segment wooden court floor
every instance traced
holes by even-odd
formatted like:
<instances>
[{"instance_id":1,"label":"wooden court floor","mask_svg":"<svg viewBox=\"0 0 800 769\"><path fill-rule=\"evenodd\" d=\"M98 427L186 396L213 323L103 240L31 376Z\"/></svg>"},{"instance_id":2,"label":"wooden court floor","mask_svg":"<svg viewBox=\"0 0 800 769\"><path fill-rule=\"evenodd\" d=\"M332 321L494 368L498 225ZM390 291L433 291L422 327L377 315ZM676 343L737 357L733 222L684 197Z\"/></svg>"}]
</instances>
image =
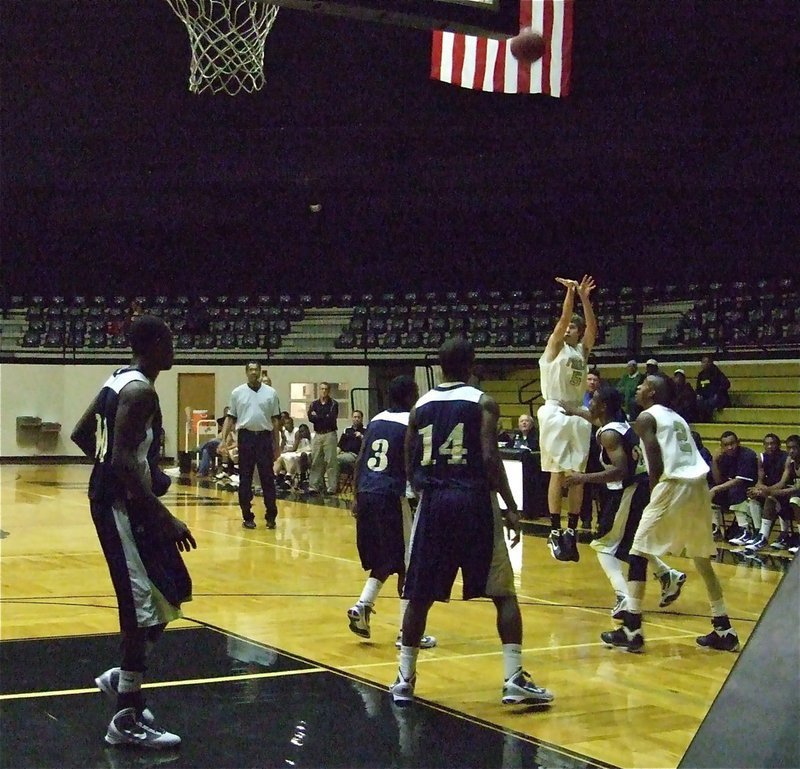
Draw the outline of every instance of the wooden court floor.
<instances>
[{"instance_id":1,"label":"wooden court floor","mask_svg":"<svg viewBox=\"0 0 800 769\"><path fill-rule=\"evenodd\" d=\"M604 647L598 633L614 627L608 613L614 597L590 549L584 545L580 563L557 563L549 555L543 538L532 531L512 553L525 628L524 663L536 681L554 691L556 700L550 709L509 710L500 704L501 660L491 602L455 600L432 609L427 631L439 638L438 648L420 653L417 689L419 712L447 714L449 720L430 728L441 741L426 744L425 751L404 755L401 742L388 748L371 765L421 766L448 765L442 746L473 739L451 730L463 722L541 750L532 754L483 753L477 742L469 762L453 757L453 765L494 766L535 765L550 766L676 767L738 656L699 649L693 638L709 630L708 608L702 585L686 559L672 558L670 562L690 575L680 599L667 610L658 609L659 584L651 579L645 603L646 652L638 656ZM186 557L194 582L194 596L176 627L205 633L181 633L155 653L180 654L183 674L172 679L176 689L207 674L189 664L196 655L200 665L211 632L296 660L333 680L348 679L365 690L384 719L394 720L385 686L395 677L399 602L391 578L377 603L369 642L350 633L345 613L359 595L364 579L354 544L354 523L345 502L312 502L292 495L280 501L277 530L265 530L261 499L254 500L258 529L243 530L235 493L187 480L174 483L164 501L191 526L199 548ZM16 669L41 664L22 652L28 642L39 649L98 647L107 655L93 662L95 675L116 662L113 635L118 626L110 581L89 516L86 489L90 467L67 465L2 465L0 471L2 601L0 607L4 686L0 707L30 697L28 704L47 701L22 685L9 686ZM784 559L736 560L727 553L717 569L724 585L729 612L742 640L746 641L783 573ZM191 720L181 733L185 743L216 741L215 728L228 734L234 725L245 736L254 725L206 722L193 733ZM271 697L322 681L324 676L297 675L290 664L284 672L270 672L270 679L287 677ZM371 764L338 754L333 741L330 756L304 765L351 766ZM51 680L50 688L92 687L88 671L79 681ZM177 766L207 765L185 752ZM101 750L104 722L91 723ZM227 766L250 765L233 753ZM170 698L170 686L160 685L159 697ZM6 727L0 741L14 739ZM330 718L337 719L336 698Z\"/></svg>"}]
</instances>

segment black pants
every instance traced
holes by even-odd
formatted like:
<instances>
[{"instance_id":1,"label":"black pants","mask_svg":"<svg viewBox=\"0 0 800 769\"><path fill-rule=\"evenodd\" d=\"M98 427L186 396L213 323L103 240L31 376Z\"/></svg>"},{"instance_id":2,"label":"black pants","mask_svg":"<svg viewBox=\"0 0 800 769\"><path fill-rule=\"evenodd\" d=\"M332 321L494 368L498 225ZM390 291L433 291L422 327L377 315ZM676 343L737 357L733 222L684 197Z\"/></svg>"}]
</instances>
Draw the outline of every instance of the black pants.
<instances>
[{"instance_id":1,"label":"black pants","mask_svg":"<svg viewBox=\"0 0 800 769\"><path fill-rule=\"evenodd\" d=\"M277 515L276 495L273 468L273 444L271 431L254 432L241 428L238 433L239 467L240 482L238 494L239 503L244 521L255 519L251 507L253 496L252 482L255 468L258 468L266 511L266 522L275 522Z\"/></svg>"}]
</instances>

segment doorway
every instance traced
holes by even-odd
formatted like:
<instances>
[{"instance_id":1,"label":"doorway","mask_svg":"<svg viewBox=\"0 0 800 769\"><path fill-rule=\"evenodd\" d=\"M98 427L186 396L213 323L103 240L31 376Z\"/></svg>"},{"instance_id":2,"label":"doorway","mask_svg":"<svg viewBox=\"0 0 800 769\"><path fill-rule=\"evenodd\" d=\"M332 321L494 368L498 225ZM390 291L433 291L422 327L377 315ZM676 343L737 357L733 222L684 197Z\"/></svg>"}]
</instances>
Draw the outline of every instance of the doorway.
<instances>
[{"instance_id":1,"label":"doorway","mask_svg":"<svg viewBox=\"0 0 800 769\"><path fill-rule=\"evenodd\" d=\"M202 411L206 411L205 420L213 420L215 405L215 374L178 373L178 408L177 445L180 452L191 451L197 448L198 420L203 419ZM204 426L200 424L201 432Z\"/></svg>"}]
</instances>

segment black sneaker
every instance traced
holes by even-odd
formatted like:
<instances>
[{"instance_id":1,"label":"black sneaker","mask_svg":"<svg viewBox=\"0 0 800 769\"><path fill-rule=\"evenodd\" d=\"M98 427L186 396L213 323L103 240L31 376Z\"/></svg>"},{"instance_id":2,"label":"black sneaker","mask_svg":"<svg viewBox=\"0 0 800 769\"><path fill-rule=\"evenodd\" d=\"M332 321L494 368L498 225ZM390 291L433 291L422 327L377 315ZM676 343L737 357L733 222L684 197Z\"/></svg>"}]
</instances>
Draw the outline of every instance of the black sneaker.
<instances>
[{"instance_id":1,"label":"black sneaker","mask_svg":"<svg viewBox=\"0 0 800 769\"><path fill-rule=\"evenodd\" d=\"M610 647L622 648L631 653L641 653L643 650L644 640L641 628L635 630L631 630L624 625L614 630L601 633L601 640Z\"/></svg>"},{"instance_id":2,"label":"black sneaker","mask_svg":"<svg viewBox=\"0 0 800 769\"><path fill-rule=\"evenodd\" d=\"M558 530L552 529L547 540L547 545L550 550L551 554L556 560L563 561L569 560L569 558L565 555L563 547L563 534Z\"/></svg>"},{"instance_id":3,"label":"black sneaker","mask_svg":"<svg viewBox=\"0 0 800 769\"><path fill-rule=\"evenodd\" d=\"M575 531L570 528L566 528L562 534L562 551L568 556L563 560L578 562L580 558L577 545L577 536Z\"/></svg>"},{"instance_id":4,"label":"black sneaker","mask_svg":"<svg viewBox=\"0 0 800 769\"><path fill-rule=\"evenodd\" d=\"M738 651L740 647L738 635L732 627L724 629L714 626L711 632L704 636L696 637L696 643L701 647L724 651Z\"/></svg>"},{"instance_id":5,"label":"black sneaker","mask_svg":"<svg viewBox=\"0 0 800 769\"><path fill-rule=\"evenodd\" d=\"M272 530L276 529L276 521L272 520L267 520L266 523L266 528Z\"/></svg>"},{"instance_id":6,"label":"black sneaker","mask_svg":"<svg viewBox=\"0 0 800 769\"><path fill-rule=\"evenodd\" d=\"M244 520L242 524L243 528L250 529L254 529L256 528L256 524L254 520L250 519L251 520Z\"/></svg>"}]
</instances>

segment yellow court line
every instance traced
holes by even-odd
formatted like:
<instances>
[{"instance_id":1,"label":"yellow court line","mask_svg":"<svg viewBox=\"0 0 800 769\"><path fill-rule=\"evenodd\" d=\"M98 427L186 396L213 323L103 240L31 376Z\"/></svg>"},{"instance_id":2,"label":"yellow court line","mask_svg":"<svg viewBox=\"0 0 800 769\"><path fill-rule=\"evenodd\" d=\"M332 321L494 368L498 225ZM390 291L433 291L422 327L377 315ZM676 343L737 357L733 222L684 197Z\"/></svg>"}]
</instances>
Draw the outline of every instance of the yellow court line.
<instances>
[{"instance_id":1,"label":"yellow court line","mask_svg":"<svg viewBox=\"0 0 800 769\"><path fill-rule=\"evenodd\" d=\"M427 663L463 660L485 657L498 656L502 655L502 650L465 654L450 654L445 656L438 654L432 656L420 655L417 661L418 664ZM575 644L564 644L555 646L535 647L527 647L522 649L522 654L597 647L606 647L603 643L598 641ZM397 666L397 659L389 661L377 662L341 666L337 666L337 670L356 670L381 667L388 665ZM695 637L696 633L679 633L673 635L658 637L647 637L645 642L649 643Z\"/></svg>"},{"instance_id":2,"label":"yellow court line","mask_svg":"<svg viewBox=\"0 0 800 769\"><path fill-rule=\"evenodd\" d=\"M324 668L316 668L258 673L198 679L144 683L141 688L160 688L234 682L239 681L270 678L316 673L331 672ZM41 692L26 692L0 695L0 701L4 700L36 698L98 693L97 687L87 688Z\"/></svg>"}]
</instances>

